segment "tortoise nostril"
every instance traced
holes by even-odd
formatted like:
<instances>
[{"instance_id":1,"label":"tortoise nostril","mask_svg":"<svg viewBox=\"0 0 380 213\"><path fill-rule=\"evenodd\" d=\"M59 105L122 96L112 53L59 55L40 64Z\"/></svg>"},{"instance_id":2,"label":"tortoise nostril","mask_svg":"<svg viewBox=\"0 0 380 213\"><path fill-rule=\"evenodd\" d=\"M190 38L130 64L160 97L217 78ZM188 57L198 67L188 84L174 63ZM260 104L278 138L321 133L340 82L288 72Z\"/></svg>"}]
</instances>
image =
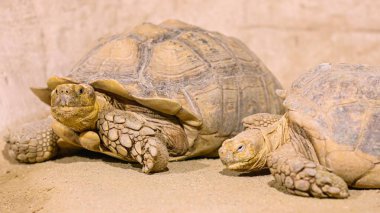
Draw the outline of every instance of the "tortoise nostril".
<instances>
[{"instance_id":1,"label":"tortoise nostril","mask_svg":"<svg viewBox=\"0 0 380 213\"><path fill-rule=\"evenodd\" d=\"M224 154L224 149L219 149L219 154L222 155Z\"/></svg>"},{"instance_id":2,"label":"tortoise nostril","mask_svg":"<svg viewBox=\"0 0 380 213\"><path fill-rule=\"evenodd\" d=\"M224 153L224 150L222 146L220 149L219 147L218 153L221 157Z\"/></svg>"}]
</instances>

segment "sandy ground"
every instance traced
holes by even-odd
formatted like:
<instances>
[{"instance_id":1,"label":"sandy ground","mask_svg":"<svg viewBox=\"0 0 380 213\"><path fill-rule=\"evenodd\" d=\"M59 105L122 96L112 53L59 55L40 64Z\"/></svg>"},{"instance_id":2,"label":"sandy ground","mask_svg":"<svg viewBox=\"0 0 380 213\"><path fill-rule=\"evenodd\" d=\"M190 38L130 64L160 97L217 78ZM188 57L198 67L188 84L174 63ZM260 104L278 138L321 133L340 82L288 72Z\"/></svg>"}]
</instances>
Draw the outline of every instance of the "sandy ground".
<instances>
[{"instance_id":1,"label":"sandy ground","mask_svg":"<svg viewBox=\"0 0 380 213\"><path fill-rule=\"evenodd\" d=\"M380 212L380 190L350 190L351 195L348 199L340 200L317 199L298 197L282 193L273 184L273 178L266 172L251 174L240 174L225 170L219 159L202 159L170 163L168 171L151 175L142 174L138 165L133 165L110 158L105 156L84 151L68 157L61 157L55 160L38 164L21 164L8 160L4 150L0 162L0 212L97 212L240 212L348 212Z\"/></svg>"}]
</instances>

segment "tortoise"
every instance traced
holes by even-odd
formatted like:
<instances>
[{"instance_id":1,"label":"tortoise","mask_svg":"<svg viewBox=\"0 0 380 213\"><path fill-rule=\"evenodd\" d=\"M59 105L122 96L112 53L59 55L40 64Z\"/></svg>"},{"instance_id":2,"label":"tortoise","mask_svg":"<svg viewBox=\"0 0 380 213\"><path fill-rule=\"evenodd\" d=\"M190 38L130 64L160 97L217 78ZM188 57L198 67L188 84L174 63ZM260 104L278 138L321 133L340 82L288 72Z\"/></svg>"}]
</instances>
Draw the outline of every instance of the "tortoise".
<instances>
[{"instance_id":1,"label":"tortoise","mask_svg":"<svg viewBox=\"0 0 380 213\"><path fill-rule=\"evenodd\" d=\"M60 148L68 144L101 153L127 161L140 163L144 173L157 172L165 170L169 161L186 159L199 156L214 157L218 155L217 151L223 141L244 129L240 123L241 118L257 112L279 113L283 112L282 101L274 92L282 87L279 82L254 53L252 53L240 40L175 20L168 20L158 25L146 23L137 26L130 33L126 32L105 38L76 65L66 77L53 76L47 80L47 88L32 88L33 92L44 102L51 105L52 118L36 121L14 130L9 134L10 154L20 161L30 163L46 161L54 157Z\"/></svg>"},{"instance_id":2,"label":"tortoise","mask_svg":"<svg viewBox=\"0 0 380 213\"><path fill-rule=\"evenodd\" d=\"M280 90L276 93L285 98L283 104L287 110L283 116L266 113L260 113L249 116L242 120L245 130L233 138L225 141L219 151L221 159L228 169L239 171L258 171L268 166L275 179L275 185L292 194L322 198L345 198L349 196L348 186L355 188L380 188L380 67L355 64L322 64L304 74L293 83L290 91Z\"/></svg>"}]
</instances>

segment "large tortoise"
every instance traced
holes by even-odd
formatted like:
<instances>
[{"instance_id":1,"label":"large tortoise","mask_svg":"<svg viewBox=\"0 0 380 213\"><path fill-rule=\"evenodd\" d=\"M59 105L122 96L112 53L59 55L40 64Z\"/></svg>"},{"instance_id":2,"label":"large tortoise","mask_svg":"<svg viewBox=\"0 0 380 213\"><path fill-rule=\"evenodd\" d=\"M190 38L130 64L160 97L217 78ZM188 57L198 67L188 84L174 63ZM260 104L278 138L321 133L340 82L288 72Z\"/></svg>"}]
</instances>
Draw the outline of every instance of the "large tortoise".
<instances>
[{"instance_id":1,"label":"large tortoise","mask_svg":"<svg viewBox=\"0 0 380 213\"><path fill-rule=\"evenodd\" d=\"M295 81L289 92L281 91L277 92L285 98L284 105L287 110L284 116L263 113L250 116L242 120L247 129L233 138L225 141L219 151L222 162L231 170L244 171L250 171L259 170L267 166L275 178L276 182L283 186L289 193L306 196L344 198L349 195L347 186L358 188L380 188L380 67L374 67L362 65L336 64L321 64Z\"/></svg>"},{"instance_id":2,"label":"large tortoise","mask_svg":"<svg viewBox=\"0 0 380 213\"><path fill-rule=\"evenodd\" d=\"M43 101L51 105L51 110L54 120L50 118L32 123L13 131L8 139L11 154L19 161L33 163L51 159L58 152L57 139L61 139L58 145L64 142L93 151L102 153L128 161L136 161L143 165L143 171L147 173L161 171L166 168L168 160L180 160L198 156L216 156L222 141L242 130L241 118L257 112L282 113L281 99L276 96L275 90L281 88L280 84L260 60L239 40L174 20L169 20L157 25L146 23L135 27L132 32L115 35L103 40L78 63L67 77L51 77L47 83L48 87L44 89L33 89L34 93Z\"/></svg>"}]
</instances>

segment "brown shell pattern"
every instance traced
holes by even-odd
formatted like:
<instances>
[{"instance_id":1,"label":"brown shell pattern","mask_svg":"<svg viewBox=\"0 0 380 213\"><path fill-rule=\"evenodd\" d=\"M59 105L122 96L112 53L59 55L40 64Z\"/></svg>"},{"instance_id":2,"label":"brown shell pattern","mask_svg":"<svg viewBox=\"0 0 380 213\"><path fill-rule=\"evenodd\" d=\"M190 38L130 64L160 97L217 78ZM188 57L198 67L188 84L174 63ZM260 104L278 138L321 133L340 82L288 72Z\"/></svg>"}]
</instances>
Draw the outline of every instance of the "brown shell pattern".
<instances>
[{"instance_id":1,"label":"brown shell pattern","mask_svg":"<svg viewBox=\"0 0 380 213\"><path fill-rule=\"evenodd\" d=\"M333 141L339 144L351 146L362 151L376 156L380 156L380 67L361 65L337 64L322 64L301 76L298 80L294 82L284 103L285 107L313 118L321 130L325 132Z\"/></svg>"},{"instance_id":2,"label":"brown shell pattern","mask_svg":"<svg viewBox=\"0 0 380 213\"><path fill-rule=\"evenodd\" d=\"M250 114L261 112L282 113L281 99L276 96L275 90L281 88L280 84L258 58L239 40L174 20L169 20L157 25L146 23L138 26L130 32L115 35L105 39L82 59L73 69L68 77L79 82L89 83L104 79L114 79L118 81L135 97L148 98L168 98L177 102L183 107L202 118L203 122L202 134L214 134L229 135L233 132L241 130L241 119Z\"/></svg>"}]
</instances>

